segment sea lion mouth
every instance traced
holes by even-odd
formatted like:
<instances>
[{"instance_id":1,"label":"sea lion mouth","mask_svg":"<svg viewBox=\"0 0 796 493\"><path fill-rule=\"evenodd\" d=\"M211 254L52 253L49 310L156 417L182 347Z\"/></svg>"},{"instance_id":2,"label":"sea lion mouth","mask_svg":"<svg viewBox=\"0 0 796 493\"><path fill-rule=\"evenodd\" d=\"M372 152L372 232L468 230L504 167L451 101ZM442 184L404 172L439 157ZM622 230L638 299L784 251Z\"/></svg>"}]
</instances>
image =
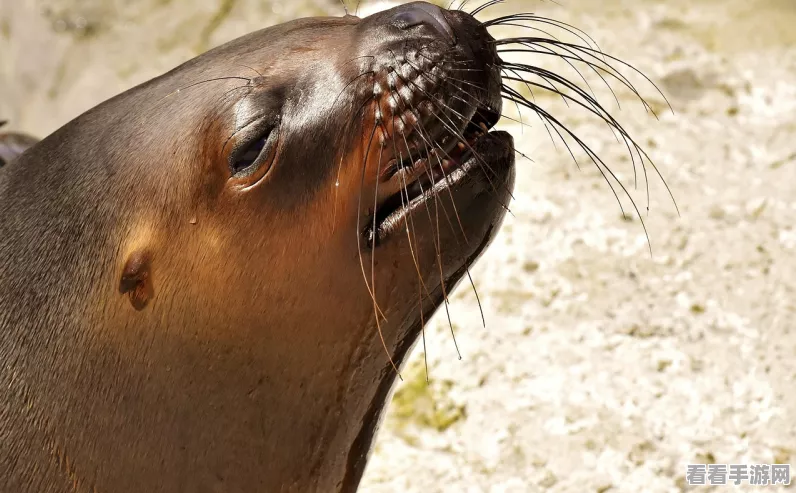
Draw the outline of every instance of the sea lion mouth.
<instances>
[{"instance_id":1,"label":"sea lion mouth","mask_svg":"<svg viewBox=\"0 0 796 493\"><path fill-rule=\"evenodd\" d=\"M379 246L400 225L407 215L449 188L458 184L474 169L480 166L489 167L483 158L496 148L513 148L511 137L504 132L491 131L500 119L500 113L481 106L466 124L460 137L451 132L445 132L438 142L429 143L430 150L417 145L410 146L408 155L404 157L400 155L390 160L381 176L381 180L386 183L392 183L398 188L398 192L394 193L378 204L373 214L374 220L369 221L364 235L370 247Z\"/></svg>"},{"instance_id":2,"label":"sea lion mouth","mask_svg":"<svg viewBox=\"0 0 796 493\"><path fill-rule=\"evenodd\" d=\"M367 61L362 73L371 73L372 92L369 109L375 127L366 145L369 169L375 178L375 199L364 213L366 219L362 234L368 248L378 247L416 210L432 201L436 204L440 194L450 196L445 213L458 216L457 208L466 208L474 195L457 193L458 185L471 173L474 180L491 181L490 172L506 153L491 151L513 145L513 140L502 133L489 133L502 117L501 74L495 42L480 22L468 15L447 11L425 4L411 4L384 18L375 17L367 22L397 26L407 37L380 45L380 55L364 57ZM426 29L406 34L403 22L408 18L425 25Z\"/></svg>"}]
</instances>

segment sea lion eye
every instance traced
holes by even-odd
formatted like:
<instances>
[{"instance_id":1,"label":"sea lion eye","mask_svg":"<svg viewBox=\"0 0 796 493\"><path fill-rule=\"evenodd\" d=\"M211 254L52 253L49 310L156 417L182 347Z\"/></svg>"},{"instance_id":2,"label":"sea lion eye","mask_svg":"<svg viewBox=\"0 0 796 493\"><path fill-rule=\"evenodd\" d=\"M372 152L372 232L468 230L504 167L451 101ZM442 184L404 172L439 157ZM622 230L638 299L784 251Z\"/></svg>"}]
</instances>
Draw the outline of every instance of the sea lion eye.
<instances>
[{"instance_id":1,"label":"sea lion eye","mask_svg":"<svg viewBox=\"0 0 796 493\"><path fill-rule=\"evenodd\" d=\"M253 135L251 139L246 139L230 157L230 171L233 178L244 178L250 176L257 170L264 166L270 167L273 160L276 143L278 139L278 127L268 128L265 132Z\"/></svg>"},{"instance_id":2,"label":"sea lion eye","mask_svg":"<svg viewBox=\"0 0 796 493\"><path fill-rule=\"evenodd\" d=\"M238 175L244 170L252 166L264 147L267 139L267 136L260 139L246 149L242 156L235 161L232 165L232 171L233 175Z\"/></svg>"}]
</instances>

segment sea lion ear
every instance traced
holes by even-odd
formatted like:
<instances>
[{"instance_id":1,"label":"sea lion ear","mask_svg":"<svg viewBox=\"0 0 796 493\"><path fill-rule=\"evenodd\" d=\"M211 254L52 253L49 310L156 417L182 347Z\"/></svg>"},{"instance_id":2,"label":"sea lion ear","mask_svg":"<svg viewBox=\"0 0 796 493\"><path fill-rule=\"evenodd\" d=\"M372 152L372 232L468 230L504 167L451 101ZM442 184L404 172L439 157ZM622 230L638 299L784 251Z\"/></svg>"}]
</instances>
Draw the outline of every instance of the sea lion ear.
<instances>
[{"instance_id":1,"label":"sea lion ear","mask_svg":"<svg viewBox=\"0 0 796 493\"><path fill-rule=\"evenodd\" d=\"M2 127L8 123L8 121L6 120L0 120L0 127Z\"/></svg>"},{"instance_id":2,"label":"sea lion ear","mask_svg":"<svg viewBox=\"0 0 796 493\"><path fill-rule=\"evenodd\" d=\"M154 293L153 288L151 272L151 256L149 252L145 250L136 250L129 255L125 263L121 276L119 287L120 294L128 294L130 302L134 309L139 311L144 309Z\"/></svg>"}]
</instances>

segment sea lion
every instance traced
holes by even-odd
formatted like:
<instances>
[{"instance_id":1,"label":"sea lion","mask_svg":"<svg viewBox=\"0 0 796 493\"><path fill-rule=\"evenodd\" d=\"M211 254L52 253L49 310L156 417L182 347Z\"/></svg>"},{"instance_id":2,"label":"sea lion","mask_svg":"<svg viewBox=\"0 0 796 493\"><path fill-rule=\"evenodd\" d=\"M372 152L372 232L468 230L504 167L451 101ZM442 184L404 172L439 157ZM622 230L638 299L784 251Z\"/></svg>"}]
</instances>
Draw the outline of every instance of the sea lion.
<instances>
[{"instance_id":1,"label":"sea lion","mask_svg":"<svg viewBox=\"0 0 796 493\"><path fill-rule=\"evenodd\" d=\"M0 168L20 155L31 146L38 142L38 139L26 134L14 132L0 132ZM5 126L8 122L4 120L0 120L0 127Z\"/></svg>"},{"instance_id":2,"label":"sea lion","mask_svg":"<svg viewBox=\"0 0 796 493\"><path fill-rule=\"evenodd\" d=\"M450 290L498 231L513 184L514 160L511 136L501 132L475 137L496 123L502 109L496 51L485 28L468 14L418 2L361 19L354 17L301 19L241 37L93 108L32 147L0 177L0 390L0 479L14 492L96 491L100 492L251 491L354 491L361 477L371 440L399 365L418 335L422 324L444 300L443 287ZM462 86L442 82L446 73L455 74ZM459 133L474 151L457 149Z\"/></svg>"},{"instance_id":3,"label":"sea lion","mask_svg":"<svg viewBox=\"0 0 796 493\"><path fill-rule=\"evenodd\" d=\"M532 103L502 83L498 43L472 14L416 2L365 17L307 18L264 29L225 44L93 108L33 146L0 175L0 480L8 492L354 492L362 476L374 435L400 366L429 318L496 235L512 194L516 158L510 134L491 130L501 116L502 95L530 107Z\"/></svg>"}]
</instances>

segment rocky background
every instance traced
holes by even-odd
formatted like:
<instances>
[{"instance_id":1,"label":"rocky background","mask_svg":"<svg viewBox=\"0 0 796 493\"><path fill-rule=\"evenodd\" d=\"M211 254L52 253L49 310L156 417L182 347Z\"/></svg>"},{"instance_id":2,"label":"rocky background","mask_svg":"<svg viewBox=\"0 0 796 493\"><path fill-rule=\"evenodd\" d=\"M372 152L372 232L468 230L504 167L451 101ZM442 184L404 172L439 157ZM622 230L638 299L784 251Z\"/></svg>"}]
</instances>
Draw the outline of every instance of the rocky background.
<instances>
[{"instance_id":1,"label":"rocky background","mask_svg":"<svg viewBox=\"0 0 796 493\"><path fill-rule=\"evenodd\" d=\"M635 65L657 83L675 110L642 78L625 70L659 116L656 120L627 90L617 90L618 105L597 80L593 90L652 156L676 198L679 216L661 180L649 169L649 211L641 168L635 188L632 161L605 125L549 95L537 94L538 100L584 138L620 177L641 209L650 241L629 201L624 200L625 218L601 173L578 152L579 170L561 143L554 144L537 118L523 112L524 127L507 118L502 126L514 132L519 149L534 161L521 160L512 211L494 245L472 271L487 323L484 329L472 287L463 282L451 300L450 312L463 359L458 359L444 312L428 327L426 349L418 345L403 373L361 489L367 492L647 492L720 491L720 487L689 488L684 477L686 463L796 463L796 328L794 302L796 263L796 3L792 0L513 0L487 11L483 18L523 9L568 22L586 31L603 50ZM302 15L342 14L342 6L332 1L204 0L0 0L0 115L14 127L42 137L94 105L213 46L260 27ZM745 486L733 491L787 491L791 488ZM505 107L510 118L520 119L515 108ZM568 67L542 60L557 71ZM381 5L365 2L359 12Z\"/></svg>"}]
</instances>

